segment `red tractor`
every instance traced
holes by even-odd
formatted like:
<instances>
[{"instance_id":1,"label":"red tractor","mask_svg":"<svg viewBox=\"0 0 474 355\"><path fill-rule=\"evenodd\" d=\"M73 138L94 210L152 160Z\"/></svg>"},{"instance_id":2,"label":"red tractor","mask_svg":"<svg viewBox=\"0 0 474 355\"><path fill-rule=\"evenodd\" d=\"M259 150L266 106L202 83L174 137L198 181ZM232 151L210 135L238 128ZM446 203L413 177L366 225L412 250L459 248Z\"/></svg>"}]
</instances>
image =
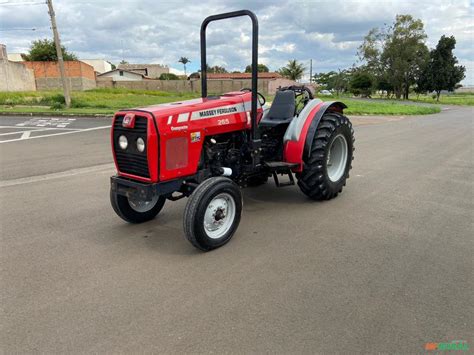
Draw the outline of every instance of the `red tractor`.
<instances>
[{"instance_id":1,"label":"red tractor","mask_svg":"<svg viewBox=\"0 0 474 355\"><path fill-rule=\"evenodd\" d=\"M312 92L304 86L283 87L278 90L270 108L265 108L265 97L257 91L258 23L255 14L247 10L209 16L201 25L201 80L202 98L147 107L120 111L114 115L111 133L111 140L117 175L111 178L111 203L116 213L127 222L139 223L151 220L162 210L166 200L175 201L184 197L189 197L184 212L184 230L186 238L198 249L208 251L226 244L232 237L240 223L242 206L242 196L240 188L265 183L272 175L277 187L295 185L294 175L302 192L313 200L327 200L336 197L346 183L353 158L354 135L351 123L343 114L344 104L340 102L324 102L314 98ZM206 59L206 29L209 22L248 15L252 21L252 71L251 88L215 96L207 96ZM288 175L286 182L280 182L279 176Z\"/></svg>"}]
</instances>

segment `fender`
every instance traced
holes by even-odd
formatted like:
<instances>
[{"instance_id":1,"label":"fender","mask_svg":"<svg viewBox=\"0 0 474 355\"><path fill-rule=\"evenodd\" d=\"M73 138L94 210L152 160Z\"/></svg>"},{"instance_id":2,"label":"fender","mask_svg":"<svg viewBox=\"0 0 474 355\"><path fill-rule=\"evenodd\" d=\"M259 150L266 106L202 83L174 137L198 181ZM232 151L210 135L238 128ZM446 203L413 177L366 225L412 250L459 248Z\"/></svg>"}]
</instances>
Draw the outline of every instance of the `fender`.
<instances>
[{"instance_id":1,"label":"fender","mask_svg":"<svg viewBox=\"0 0 474 355\"><path fill-rule=\"evenodd\" d=\"M347 106L344 103L336 101L328 102L323 102L317 99L310 101L297 118L294 119L290 124L284 136L284 161L299 165L292 170L295 172L301 172L303 169L303 160L310 154L313 141L317 128L322 117L327 111L334 111L342 113Z\"/></svg>"},{"instance_id":2,"label":"fender","mask_svg":"<svg viewBox=\"0 0 474 355\"><path fill-rule=\"evenodd\" d=\"M336 101L330 102L325 102L319 109L313 119L306 133L303 137L306 137L303 154L303 158L309 157L311 150L314 137L316 133L316 130L322 117L326 112L331 111L335 111L343 114L343 110L348 107L344 103Z\"/></svg>"}]
</instances>

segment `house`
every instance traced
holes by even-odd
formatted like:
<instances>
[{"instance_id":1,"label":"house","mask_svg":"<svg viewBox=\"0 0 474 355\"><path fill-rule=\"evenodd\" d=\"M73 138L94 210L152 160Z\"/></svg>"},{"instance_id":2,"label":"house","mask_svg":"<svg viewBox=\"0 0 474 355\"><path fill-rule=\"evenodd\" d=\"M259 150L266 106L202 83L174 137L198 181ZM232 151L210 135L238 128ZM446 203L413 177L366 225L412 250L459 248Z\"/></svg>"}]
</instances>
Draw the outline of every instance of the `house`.
<instances>
[{"instance_id":1,"label":"house","mask_svg":"<svg viewBox=\"0 0 474 355\"><path fill-rule=\"evenodd\" d=\"M81 59L79 60L93 67L95 71L99 74L101 74L112 70L112 64L102 59Z\"/></svg>"},{"instance_id":2,"label":"house","mask_svg":"<svg viewBox=\"0 0 474 355\"><path fill-rule=\"evenodd\" d=\"M8 59L9 61L18 62L22 62L24 61L21 53L8 53Z\"/></svg>"},{"instance_id":3,"label":"house","mask_svg":"<svg viewBox=\"0 0 474 355\"><path fill-rule=\"evenodd\" d=\"M97 75L98 80L125 81L141 81L146 79L150 79L148 77L140 73L133 71L122 69L117 69L111 70L107 72Z\"/></svg>"},{"instance_id":4,"label":"house","mask_svg":"<svg viewBox=\"0 0 474 355\"><path fill-rule=\"evenodd\" d=\"M118 69L136 72L141 74L149 78L158 79L162 73L169 73L169 67L159 64L119 64Z\"/></svg>"}]
</instances>

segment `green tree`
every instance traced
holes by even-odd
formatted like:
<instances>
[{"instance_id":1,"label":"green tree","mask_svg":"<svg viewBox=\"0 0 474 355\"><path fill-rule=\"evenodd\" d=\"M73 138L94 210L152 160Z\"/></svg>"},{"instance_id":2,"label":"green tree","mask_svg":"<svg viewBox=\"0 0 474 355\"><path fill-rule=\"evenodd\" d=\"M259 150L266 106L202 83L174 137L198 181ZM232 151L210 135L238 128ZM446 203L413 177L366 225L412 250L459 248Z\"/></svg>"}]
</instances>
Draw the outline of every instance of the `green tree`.
<instances>
[{"instance_id":1,"label":"green tree","mask_svg":"<svg viewBox=\"0 0 474 355\"><path fill-rule=\"evenodd\" d=\"M319 85L321 89L331 90L334 89L334 80L338 72L332 71L329 72L325 73L316 73L313 77L315 82Z\"/></svg>"},{"instance_id":2,"label":"green tree","mask_svg":"<svg viewBox=\"0 0 474 355\"><path fill-rule=\"evenodd\" d=\"M187 78L186 69L186 64L187 64L191 61L186 57L181 57L178 62L183 64L184 68L184 73Z\"/></svg>"},{"instance_id":3,"label":"green tree","mask_svg":"<svg viewBox=\"0 0 474 355\"><path fill-rule=\"evenodd\" d=\"M298 63L296 59L292 60L289 60L288 64L284 67L283 67L278 71L282 76L295 81L301 79L304 73L305 69L306 69L302 63Z\"/></svg>"},{"instance_id":4,"label":"green tree","mask_svg":"<svg viewBox=\"0 0 474 355\"><path fill-rule=\"evenodd\" d=\"M57 54L55 44L53 40L45 39L41 39L33 41L30 47L28 54L21 55L25 61L58 61ZM64 61L69 61L78 60L75 54L68 52L64 46L61 46Z\"/></svg>"},{"instance_id":5,"label":"green tree","mask_svg":"<svg viewBox=\"0 0 474 355\"><path fill-rule=\"evenodd\" d=\"M129 64L129 62L123 59L122 59L119 64L124 65Z\"/></svg>"},{"instance_id":6,"label":"green tree","mask_svg":"<svg viewBox=\"0 0 474 355\"><path fill-rule=\"evenodd\" d=\"M458 61L456 57L452 54L455 47L456 41L454 36L447 37L442 35L435 49L431 50L428 64L425 67L418 81L418 91L422 92L431 91L435 91L437 100L438 102L442 90L453 91L459 82L465 78L465 67L463 66L457 65Z\"/></svg>"},{"instance_id":7,"label":"green tree","mask_svg":"<svg viewBox=\"0 0 474 355\"><path fill-rule=\"evenodd\" d=\"M389 78L397 98L403 97L404 99L408 99L410 86L416 82L428 58L428 49L424 42L426 38L422 21L418 19L416 21L411 15L397 15L396 20L391 31L387 35L384 49L381 58L382 64L387 70Z\"/></svg>"},{"instance_id":8,"label":"green tree","mask_svg":"<svg viewBox=\"0 0 474 355\"><path fill-rule=\"evenodd\" d=\"M364 71L370 74L376 87L383 87L387 94L393 91L397 98L408 98L409 91L411 86L416 83L428 59L428 49L425 44L426 35L424 31L424 26L422 21L409 15L397 15L395 21L391 26L380 29L375 28L369 31L358 51L359 57L364 63Z\"/></svg>"},{"instance_id":9,"label":"green tree","mask_svg":"<svg viewBox=\"0 0 474 355\"><path fill-rule=\"evenodd\" d=\"M266 65L262 64L259 63L257 67L258 72L269 72L269 68ZM251 65L247 65L245 69L245 73L251 73L252 71L252 67Z\"/></svg>"},{"instance_id":10,"label":"green tree","mask_svg":"<svg viewBox=\"0 0 474 355\"><path fill-rule=\"evenodd\" d=\"M162 73L159 78L159 80L179 80L179 78L176 74L170 73Z\"/></svg>"},{"instance_id":11,"label":"green tree","mask_svg":"<svg viewBox=\"0 0 474 355\"><path fill-rule=\"evenodd\" d=\"M207 67L207 72L210 73L227 73L227 70L223 67L217 65L210 67L208 64Z\"/></svg>"},{"instance_id":12,"label":"green tree","mask_svg":"<svg viewBox=\"0 0 474 355\"><path fill-rule=\"evenodd\" d=\"M335 91L337 95L348 90L350 86L350 77L351 73L350 70L339 70L338 72L334 71L331 71L327 73L318 73L313 76L315 82L319 85L321 89Z\"/></svg>"},{"instance_id":13,"label":"green tree","mask_svg":"<svg viewBox=\"0 0 474 355\"><path fill-rule=\"evenodd\" d=\"M350 87L351 91L355 96L370 97L373 83L371 75L366 72L358 71L352 75L350 82Z\"/></svg>"}]
</instances>

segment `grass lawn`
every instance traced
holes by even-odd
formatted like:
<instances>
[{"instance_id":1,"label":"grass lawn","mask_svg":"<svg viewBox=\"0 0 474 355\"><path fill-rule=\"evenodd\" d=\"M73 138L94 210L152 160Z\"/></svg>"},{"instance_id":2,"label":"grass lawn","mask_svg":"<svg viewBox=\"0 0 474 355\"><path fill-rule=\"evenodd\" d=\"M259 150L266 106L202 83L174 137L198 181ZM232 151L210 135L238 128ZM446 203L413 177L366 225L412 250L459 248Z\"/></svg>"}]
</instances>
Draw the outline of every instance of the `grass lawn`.
<instances>
[{"instance_id":1,"label":"grass lawn","mask_svg":"<svg viewBox=\"0 0 474 355\"><path fill-rule=\"evenodd\" d=\"M64 99L60 91L42 92L0 92L0 112L39 113L37 112L50 113L91 114L111 114L123 108L129 108L140 107L183 100L199 97L199 94L183 93L172 93L157 91L144 91L113 89L95 89L91 90L72 93L72 104L70 109L64 109Z\"/></svg>"},{"instance_id":2,"label":"grass lawn","mask_svg":"<svg viewBox=\"0 0 474 355\"><path fill-rule=\"evenodd\" d=\"M436 98L434 98L430 95L421 95L418 97L414 95L410 96L410 101L415 101L433 104L440 104L459 105L463 105L474 106L474 93L455 93L451 94L442 94L438 103L436 100Z\"/></svg>"},{"instance_id":3,"label":"grass lawn","mask_svg":"<svg viewBox=\"0 0 474 355\"><path fill-rule=\"evenodd\" d=\"M324 98L324 101L333 100L341 101L347 105L348 109L344 109L344 113L350 115L418 115L438 113L440 112L440 108L436 106L426 106L408 105L389 100L383 101L368 101L354 100L349 98L329 99Z\"/></svg>"},{"instance_id":4,"label":"grass lawn","mask_svg":"<svg viewBox=\"0 0 474 355\"><path fill-rule=\"evenodd\" d=\"M25 113L58 113L92 115L97 114L111 114L120 109L146 106L189 99L199 97L199 94L191 93L173 93L157 91L143 91L120 89L96 89L72 93L72 107L66 110L63 105L64 101L63 97L59 91L47 92L0 92L0 112ZM436 113L441 110L438 106L429 107L403 104L393 101L377 101L371 102L355 100L347 98L320 97L324 100L342 100L348 107L346 113L350 115L415 115ZM269 101L274 97L268 96Z\"/></svg>"}]
</instances>

